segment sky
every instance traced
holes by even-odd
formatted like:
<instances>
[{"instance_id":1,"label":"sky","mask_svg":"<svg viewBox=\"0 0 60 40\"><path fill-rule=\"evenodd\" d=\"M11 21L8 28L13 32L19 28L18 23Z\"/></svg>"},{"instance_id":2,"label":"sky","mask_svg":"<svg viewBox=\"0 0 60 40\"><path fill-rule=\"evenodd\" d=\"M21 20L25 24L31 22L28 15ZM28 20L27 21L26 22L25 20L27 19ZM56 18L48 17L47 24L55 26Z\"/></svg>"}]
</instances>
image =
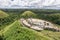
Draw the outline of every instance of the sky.
<instances>
[{"instance_id":1,"label":"sky","mask_svg":"<svg viewBox=\"0 0 60 40\"><path fill-rule=\"evenodd\" d=\"M59 10L60 6L60 0L0 0L0 8L58 8Z\"/></svg>"}]
</instances>

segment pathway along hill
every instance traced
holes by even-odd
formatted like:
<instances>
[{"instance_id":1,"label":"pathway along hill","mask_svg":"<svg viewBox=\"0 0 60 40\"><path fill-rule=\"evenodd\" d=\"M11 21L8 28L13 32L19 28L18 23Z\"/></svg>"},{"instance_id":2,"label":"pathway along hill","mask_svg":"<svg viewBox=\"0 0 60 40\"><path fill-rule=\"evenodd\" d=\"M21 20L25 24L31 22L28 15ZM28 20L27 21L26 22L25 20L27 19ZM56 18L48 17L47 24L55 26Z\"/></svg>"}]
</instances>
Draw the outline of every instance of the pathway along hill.
<instances>
[{"instance_id":1,"label":"pathway along hill","mask_svg":"<svg viewBox=\"0 0 60 40\"><path fill-rule=\"evenodd\" d=\"M47 29L48 30L60 32L60 28L56 27L50 22L44 20L31 18L26 19L22 18L20 20L22 25L25 26L26 26L32 29L37 30L42 30Z\"/></svg>"}]
</instances>

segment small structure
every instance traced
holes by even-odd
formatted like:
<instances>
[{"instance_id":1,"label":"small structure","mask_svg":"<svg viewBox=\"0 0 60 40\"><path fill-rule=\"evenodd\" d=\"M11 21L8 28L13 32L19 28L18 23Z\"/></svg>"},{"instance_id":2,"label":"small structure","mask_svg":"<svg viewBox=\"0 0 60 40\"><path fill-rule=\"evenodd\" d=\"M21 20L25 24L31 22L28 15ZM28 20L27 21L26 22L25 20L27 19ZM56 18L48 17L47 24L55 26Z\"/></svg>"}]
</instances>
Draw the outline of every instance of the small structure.
<instances>
[{"instance_id":1,"label":"small structure","mask_svg":"<svg viewBox=\"0 0 60 40\"><path fill-rule=\"evenodd\" d=\"M42 30L46 29L53 30L57 30L52 23L44 20L31 18L25 19L21 18L23 19L20 19L23 25L24 25L35 30Z\"/></svg>"}]
</instances>

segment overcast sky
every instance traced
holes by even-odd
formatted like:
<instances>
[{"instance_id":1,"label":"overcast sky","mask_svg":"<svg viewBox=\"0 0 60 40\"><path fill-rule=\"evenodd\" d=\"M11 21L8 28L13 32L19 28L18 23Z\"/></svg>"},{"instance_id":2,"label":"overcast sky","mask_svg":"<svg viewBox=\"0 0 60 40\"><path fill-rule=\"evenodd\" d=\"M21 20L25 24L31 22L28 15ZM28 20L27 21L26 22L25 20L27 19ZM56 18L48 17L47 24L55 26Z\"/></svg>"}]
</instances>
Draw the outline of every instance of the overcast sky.
<instances>
[{"instance_id":1,"label":"overcast sky","mask_svg":"<svg viewBox=\"0 0 60 40\"><path fill-rule=\"evenodd\" d=\"M0 8L7 8L11 7L9 8L16 7L14 8L19 7L24 7L24 8L28 7L29 8L33 7L34 8L39 8L37 7L41 8L45 6L58 7L60 7L60 0L0 0Z\"/></svg>"}]
</instances>

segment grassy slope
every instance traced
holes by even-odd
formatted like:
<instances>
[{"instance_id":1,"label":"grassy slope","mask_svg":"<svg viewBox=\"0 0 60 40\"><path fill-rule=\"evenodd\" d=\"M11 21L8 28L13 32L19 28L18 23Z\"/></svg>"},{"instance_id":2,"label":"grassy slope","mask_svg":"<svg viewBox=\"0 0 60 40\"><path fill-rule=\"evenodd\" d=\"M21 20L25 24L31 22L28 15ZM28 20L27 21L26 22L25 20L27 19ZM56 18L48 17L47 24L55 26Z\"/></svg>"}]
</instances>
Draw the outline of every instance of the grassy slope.
<instances>
[{"instance_id":1,"label":"grassy slope","mask_svg":"<svg viewBox=\"0 0 60 40\"><path fill-rule=\"evenodd\" d=\"M3 33L6 40L60 40L60 32L54 32L45 30L40 32L35 31L26 27L22 27L24 26L20 25L20 22L16 21L10 25L5 27L4 30L1 30L0 33ZM12 14L12 13L11 12L11 14ZM39 14L39 16L40 16L40 15Z\"/></svg>"},{"instance_id":2,"label":"grassy slope","mask_svg":"<svg viewBox=\"0 0 60 40\"><path fill-rule=\"evenodd\" d=\"M45 30L40 32L35 31L26 27L23 27L20 23L19 21L15 21L15 22L5 28L3 29L5 30L0 31L3 33L6 40L60 40L60 32L54 32Z\"/></svg>"},{"instance_id":3,"label":"grassy slope","mask_svg":"<svg viewBox=\"0 0 60 40\"><path fill-rule=\"evenodd\" d=\"M0 10L0 18L4 18L10 16L8 14Z\"/></svg>"},{"instance_id":4,"label":"grassy slope","mask_svg":"<svg viewBox=\"0 0 60 40\"><path fill-rule=\"evenodd\" d=\"M35 31L26 27L22 27L24 26L20 25L20 22L18 21L16 21L10 25L5 27L4 30L0 31L0 33L3 33L5 38L7 39L5 40L60 40L60 32L54 32L45 30L40 32Z\"/></svg>"},{"instance_id":5,"label":"grassy slope","mask_svg":"<svg viewBox=\"0 0 60 40\"><path fill-rule=\"evenodd\" d=\"M6 40L52 40L48 37L43 35L43 34L33 30L28 28L24 27L21 25L20 24L18 21L15 21L13 24L13 25L6 27L9 29L7 31L3 31L3 32L5 36Z\"/></svg>"},{"instance_id":6,"label":"grassy slope","mask_svg":"<svg viewBox=\"0 0 60 40\"><path fill-rule=\"evenodd\" d=\"M46 36L47 36L55 40L60 40L60 32L53 32L51 31L45 30L40 33L42 33Z\"/></svg>"}]
</instances>

